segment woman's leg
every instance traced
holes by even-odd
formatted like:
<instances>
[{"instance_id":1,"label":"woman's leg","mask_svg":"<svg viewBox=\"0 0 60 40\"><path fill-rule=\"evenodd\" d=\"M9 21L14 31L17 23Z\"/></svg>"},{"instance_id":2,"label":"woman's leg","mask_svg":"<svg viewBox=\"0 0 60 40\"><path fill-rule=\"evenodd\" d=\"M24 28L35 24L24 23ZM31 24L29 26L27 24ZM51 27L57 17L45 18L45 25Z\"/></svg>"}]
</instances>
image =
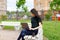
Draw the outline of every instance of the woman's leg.
<instances>
[{"instance_id":1,"label":"woman's leg","mask_svg":"<svg viewBox=\"0 0 60 40\"><path fill-rule=\"evenodd\" d=\"M37 35L38 31L38 29L36 30L27 30L26 36L27 35Z\"/></svg>"},{"instance_id":2,"label":"woman's leg","mask_svg":"<svg viewBox=\"0 0 60 40\"><path fill-rule=\"evenodd\" d=\"M34 32L36 36L38 30L29 30L23 29L25 30L22 30L17 40L20 40L22 37L22 40L24 40L24 36L27 35L33 35Z\"/></svg>"},{"instance_id":3,"label":"woman's leg","mask_svg":"<svg viewBox=\"0 0 60 40\"><path fill-rule=\"evenodd\" d=\"M32 35L33 31L34 30L27 30L26 35Z\"/></svg>"},{"instance_id":4,"label":"woman's leg","mask_svg":"<svg viewBox=\"0 0 60 40\"><path fill-rule=\"evenodd\" d=\"M26 35L26 30L24 30L26 29L22 30L17 40L20 40L22 37L22 40L24 40L24 36Z\"/></svg>"}]
</instances>

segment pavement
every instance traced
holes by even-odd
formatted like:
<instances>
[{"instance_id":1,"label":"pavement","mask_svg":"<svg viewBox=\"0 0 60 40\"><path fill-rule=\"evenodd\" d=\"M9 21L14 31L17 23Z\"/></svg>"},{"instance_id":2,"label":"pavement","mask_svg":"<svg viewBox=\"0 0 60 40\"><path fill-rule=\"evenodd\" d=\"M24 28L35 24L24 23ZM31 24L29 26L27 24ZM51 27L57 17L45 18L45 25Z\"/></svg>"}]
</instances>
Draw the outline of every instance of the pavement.
<instances>
[{"instance_id":1,"label":"pavement","mask_svg":"<svg viewBox=\"0 0 60 40\"><path fill-rule=\"evenodd\" d=\"M0 30L0 40L17 40L17 38L20 33L20 31L14 31L4 30ZM44 36L44 40L47 40L46 36L45 38Z\"/></svg>"},{"instance_id":2,"label":"pavement","mask_svg":"<svg viewBox=\"0 0 60 40\"><path fill-rule=\"evenodd\" d=\"M17 40L18 34L19 36L19 31L14 31L4 30L0 30L0 40Z\"/></svg>"}]
</instances>

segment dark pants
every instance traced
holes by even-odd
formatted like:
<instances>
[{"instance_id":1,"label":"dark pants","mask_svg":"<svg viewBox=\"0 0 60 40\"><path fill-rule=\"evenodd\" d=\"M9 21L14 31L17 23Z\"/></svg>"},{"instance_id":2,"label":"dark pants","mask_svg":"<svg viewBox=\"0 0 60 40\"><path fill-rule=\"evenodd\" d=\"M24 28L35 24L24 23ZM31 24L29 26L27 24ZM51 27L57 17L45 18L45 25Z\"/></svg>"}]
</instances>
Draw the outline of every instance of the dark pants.
<instances>
[{"instance_id":1,"label":"dark pants","mask_svg":"<svg viewBox=\"0 0 60 40\"><path fill-rule=\"evenodd\" d=\"M20 40L22 37L22 40L24 40L24 36L27 35L32 35L34 32L36 36L37 32L38 34L38 29L36 30L29 30L23 29L25 30L22 30L17 40Z\"/></svg>"}]
</instances>

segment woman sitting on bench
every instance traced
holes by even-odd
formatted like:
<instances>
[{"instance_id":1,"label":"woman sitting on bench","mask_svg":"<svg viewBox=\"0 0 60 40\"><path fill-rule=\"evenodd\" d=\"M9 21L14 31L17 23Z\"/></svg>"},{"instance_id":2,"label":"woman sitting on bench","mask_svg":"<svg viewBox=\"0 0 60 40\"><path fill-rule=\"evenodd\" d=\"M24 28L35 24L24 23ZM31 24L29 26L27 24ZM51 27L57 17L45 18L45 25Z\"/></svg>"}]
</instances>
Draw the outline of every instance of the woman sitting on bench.
<instances>
[{"instance_id":1,"label":"woman sitting on bench","mask_svg":"<svg viewBox=\"0 0 60 40\"><path fill-rule=\"evenodd\" d=\"M22 40L26 40L24 38L25 35L30 35L34 36L37 35L38 31L38 30L40 27L41 25L42 27L42 21L38 14L39 13L35 10L37 9L32 9L31 12L31 17L32 15L31 22L31 28L30 26L29 30L25 29L22 30L17 40L20 40L22 37Z\"/></svg>"}]
</instances>

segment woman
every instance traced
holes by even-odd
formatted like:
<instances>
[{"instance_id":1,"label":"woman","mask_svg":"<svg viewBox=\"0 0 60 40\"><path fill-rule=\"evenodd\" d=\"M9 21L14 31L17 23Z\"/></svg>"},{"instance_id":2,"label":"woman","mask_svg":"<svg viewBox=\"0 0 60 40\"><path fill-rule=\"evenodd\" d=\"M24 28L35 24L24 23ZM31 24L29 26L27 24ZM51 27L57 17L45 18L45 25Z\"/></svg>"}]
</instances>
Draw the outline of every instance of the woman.
<instances>
[{"instance_id":1,"label":"woman","mask_svg":"<svg viewBox=\"0 0 60 40\"><path fill-rule=\"evenodd\" d=\"M37 9L32 9L31 12L31 17L32 15L31 22L31 28L30 26L29 30L24 29L22 30L20 35L19 36L17 40L20 40L22 37L22 40L24 40L24 36L27 35L37 35L38 31L38 30L40 27L41 25L42 27L42 21L38 14L39 13L35 10Z\"/></svg>"}]
</instances>

